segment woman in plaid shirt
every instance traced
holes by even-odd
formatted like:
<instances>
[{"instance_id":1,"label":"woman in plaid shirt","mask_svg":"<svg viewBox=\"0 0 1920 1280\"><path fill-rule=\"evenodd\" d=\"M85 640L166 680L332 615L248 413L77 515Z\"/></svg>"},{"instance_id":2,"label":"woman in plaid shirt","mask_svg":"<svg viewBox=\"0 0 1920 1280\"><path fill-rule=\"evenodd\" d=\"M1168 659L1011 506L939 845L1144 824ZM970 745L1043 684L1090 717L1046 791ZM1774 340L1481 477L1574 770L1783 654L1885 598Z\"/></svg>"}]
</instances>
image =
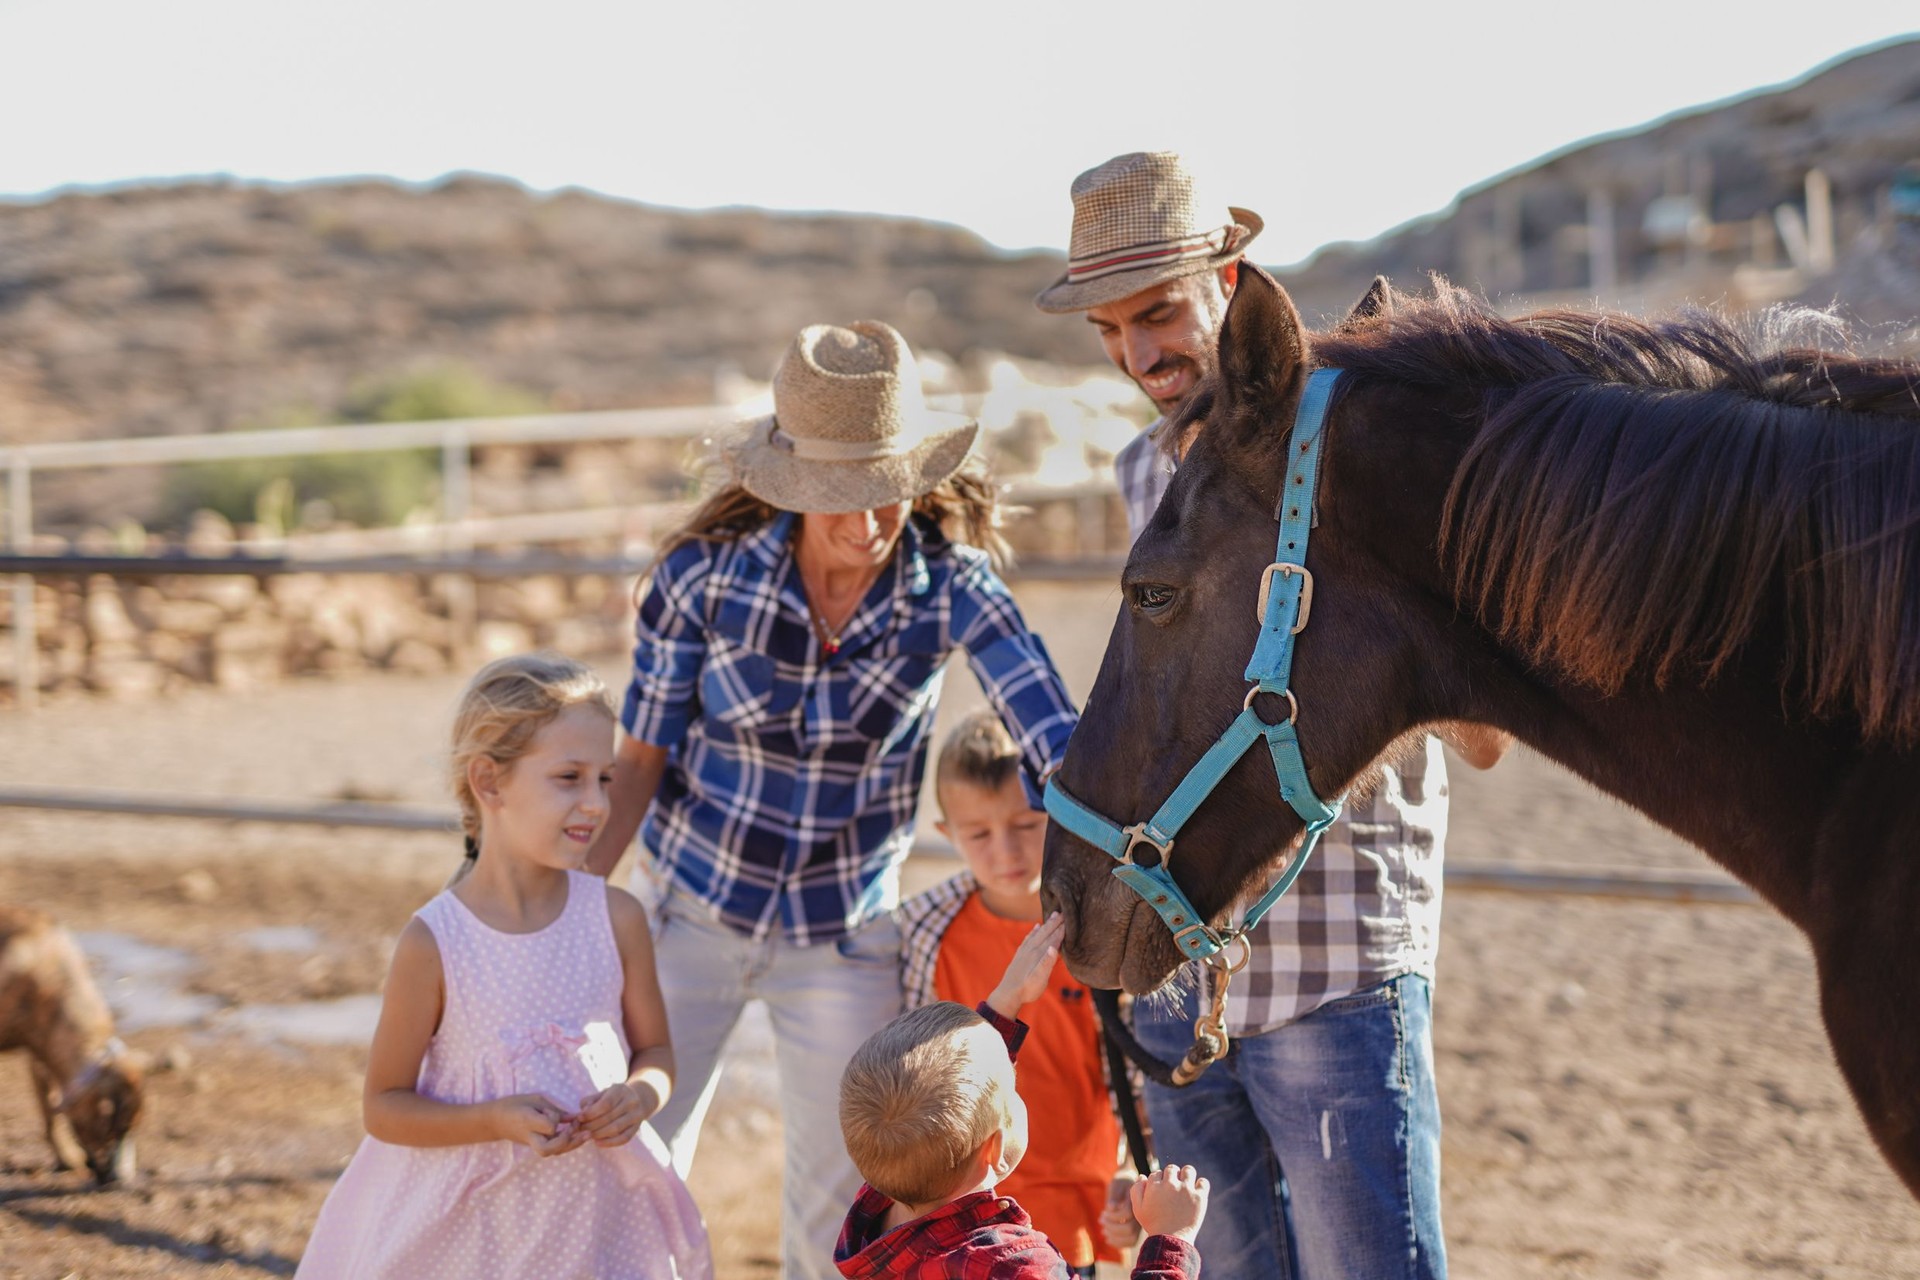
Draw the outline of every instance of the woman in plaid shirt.
<instances>
[{"instance_id":1,"label":"woman in plaid shirt","mask_svg":"<svg viewBox=\"0 0 1920 1280\"><path fill-rule=\"evenodd\" d=\"M992 564L999 542L992 491L966 463L978 424L925 409L912 357L900 335L877 321L803 329L775 372L775 415L752 424L726 454L731 478L663 548L641 603L609 820L589 861L605 875L639 829L644 848L636 886L650 903L660 978L672 1022L681 1088L654 1121L686 1174L715 1081L722 1047L747 1000L765 1000L774 1029L786 1142L782 1233L785 1277L830 1277L839 1216L861 1184L837 1131L838 1078L854 1049L899 1011L898 870L908 851L945 659L959 647L1019 746L1029 786L1058 763L1078 715L1039 638L1031 633Z\"/></svg>"}]
</instances>

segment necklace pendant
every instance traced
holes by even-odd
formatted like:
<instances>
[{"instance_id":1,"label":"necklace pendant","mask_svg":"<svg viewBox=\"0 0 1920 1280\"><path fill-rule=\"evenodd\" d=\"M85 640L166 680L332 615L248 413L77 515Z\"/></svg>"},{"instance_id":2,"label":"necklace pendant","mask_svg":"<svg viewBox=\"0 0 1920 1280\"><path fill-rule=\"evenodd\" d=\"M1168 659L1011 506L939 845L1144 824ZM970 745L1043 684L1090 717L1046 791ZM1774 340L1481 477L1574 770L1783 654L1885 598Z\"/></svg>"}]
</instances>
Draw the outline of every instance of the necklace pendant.
<instances>
[{"instance_id":1,"label":"necklace pendant","mask_svg":"<svg viewBox=\"0 0 1920 1280\"><path fill-rule=\"evenodd\" d=\"M823 642L822 648L825 656L830 657L836 656L840 649L840 643L837 637L828 637Z\"/></svg>"}]
</instances>

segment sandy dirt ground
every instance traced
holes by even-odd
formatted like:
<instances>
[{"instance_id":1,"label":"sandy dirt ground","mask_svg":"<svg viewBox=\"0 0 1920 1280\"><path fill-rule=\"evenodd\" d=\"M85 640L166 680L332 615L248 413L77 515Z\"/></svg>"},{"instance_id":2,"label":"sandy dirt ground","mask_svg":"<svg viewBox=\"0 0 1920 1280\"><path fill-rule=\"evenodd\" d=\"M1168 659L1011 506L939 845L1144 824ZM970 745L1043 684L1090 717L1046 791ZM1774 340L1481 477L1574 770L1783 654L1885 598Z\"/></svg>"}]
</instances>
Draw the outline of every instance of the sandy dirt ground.
<instances>
[{"instance_id":1,"label":"sandy dirt ground","mask_svg":"<svg viewBox=\"0 0 1920 1280\"><path fill-rule=\"evenodd\" d=\"M1837 1075L1821 1030L1806 945L1765 908L1456 892L1448 895L1435 1029L1445 1127L1445 1216L1453 1273L1462 1277L1871 1277L1920 1275L1920 1212L1878 1158ZM423 835L0 810L0 899L49 909L85 939L133 1045L154 1058L148 1109L137 1132L143 1175L128 1187L94 1192L80 1175L53 1173L19 1059L0 1058L0 1278L290 1275L327 1188L357 1144L365 1030L393 935L457 858L450 840ZM348 796L442 805L442 741L457 680L368 678L290 685L244 697L202 693L153 704L58 703L31 719L0 718L0 786L108 787L180 795L298 800ZM1698 855L1550 765L1523 753L1483 776L1456 767L1450 855L1460 859L1706 870ZM764 1027L745 1023L691 1183L713 1233L721 1277L773 1277L780 1140ZM1019 591L1079 695L1088 688L1115 602L1109 588L1028 586ZM909 888L950 873L953 863L922 858L909 866ZM964 673L953 680L943 719L978 703Z\"/></svg>"}]
</instances>

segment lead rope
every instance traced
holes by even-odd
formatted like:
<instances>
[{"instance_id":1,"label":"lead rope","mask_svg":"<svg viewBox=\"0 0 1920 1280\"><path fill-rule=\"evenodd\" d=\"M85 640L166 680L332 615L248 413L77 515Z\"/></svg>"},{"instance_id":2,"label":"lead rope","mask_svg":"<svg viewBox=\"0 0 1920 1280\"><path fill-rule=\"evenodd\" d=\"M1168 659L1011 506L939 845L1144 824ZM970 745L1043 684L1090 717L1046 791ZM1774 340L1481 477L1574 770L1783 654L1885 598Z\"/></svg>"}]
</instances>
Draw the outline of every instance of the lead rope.
<instances>
[{"instance_id":1,"label":"lead rope","mask_svg":"<svg viewBox=\"0 0 1920 1280\"><path fill-rule=\"evenodd\" d=\"M1140 1044L1120 1013L1118 991L1095 988L1092 995L1109 1046L1117 1048L1151 1080L1169 1088L1183 1088L1193 1083L1210 1065L1227 1055L1232 1043L1226 1024L1227 999L1232 977L1246 967L1251 957L1251 945L1244 934L1235 934L1228 943L1239 942L1242 951L1237 963L1227 960L1225 949L1202 962L1210 969L1208 1007L1195 1021L1193 1042L1177 1065L1169 1066ZM1123 1123L1130 1104L1130 1087L1121 1101ZM1142 1158L1140 1150L1133 1151L1137 1164ZM1133 1145L1134 1135L1129 1131L1129 1146ZM1116 1080L1116 1093L1120 1093L1120 1082Z\"/></svg>"}]
</instances>

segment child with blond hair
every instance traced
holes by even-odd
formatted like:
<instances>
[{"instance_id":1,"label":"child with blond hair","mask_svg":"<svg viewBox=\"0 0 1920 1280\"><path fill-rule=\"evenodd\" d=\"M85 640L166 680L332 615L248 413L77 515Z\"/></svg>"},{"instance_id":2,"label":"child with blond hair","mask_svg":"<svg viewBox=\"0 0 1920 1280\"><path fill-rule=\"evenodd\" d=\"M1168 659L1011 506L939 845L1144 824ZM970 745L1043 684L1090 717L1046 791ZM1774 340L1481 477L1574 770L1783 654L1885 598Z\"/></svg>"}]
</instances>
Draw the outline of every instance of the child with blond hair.
<instances>
[{"instance_id":1,"label":"child with blond hair","mask_svg":"<svg viewBox=\"0 0 1920 1280\"><path fill-rule=\"evenodd\" d=\"M841 1081L840 1120L848 1152L866 1182L845 1220L834 1261L846 1280L1070 1280L1076 1270L1002 1186L1027 1153L1029 1112L1016 1088L1013 1060L1027 1032L1026 1024L1004 1018L984 1003L974 1012L954 1002L936 1001L902 1015L871 1037L854 1055ZM1209 1184L1189 1166L1168 1166L1130 1187L1131 1211L1147 1234L1132 1273L1134 1280L1198 1280L1201 1265L1193 1241L1205 1214ZM1006 978L1019 993L1044 983L1057 956L1058 918L1033 932Z\"/></svg>"},{"instance_id":2,"label":"child with blond hair","mask_svg":"<svg viewBox=\"0 0 1920 1280\"><path fill-rule=\"evenodd\" d=\"M324 1205L297 1274L300 1278L626 1276L635 1280L710 1280L712 1269L703 1222L648 1121L672 1090L674 1065L646 920L638 901L580 869L605 816L616 719L606 690L590 668L546 653L500 659L480 671L460 699L453 734L453 780L467 837L468 862L455 882L415 913L398 940L367 1068L363 1109L368 1135Z\"/></svg>"},{"instance_id":3,"label":"child with blond hair","mask_svg":"<svg viewBox=\"0 0 1920 1280\"><path fill-rule=\"evenodd\" d=\"M904 1005L910 1009L941 999L971 1007L988 1000L1005 1016L1022 1018L1034 1028L1024 1050L1019 1087L1033 1121L1034 1151L1002 1190L1018 1199L1081 1277L1094 1275L1096 1262L1116 1262L1136 1231L1125 1212L1125 1186L1132 1173L1120 1173L1120 1135L1101 1059L1099 1029L1089 993L1057 959L1025 1007L1009 1007L1001 986L1020 947L1043 917L1039 893L1047 815L1032 807L1020 778L1018 749L997 716L984 711L964 718L942 742L934 772L940 831L951 840L966 866L960 873L901 905Z\"/></svg>"}]
</instances>

